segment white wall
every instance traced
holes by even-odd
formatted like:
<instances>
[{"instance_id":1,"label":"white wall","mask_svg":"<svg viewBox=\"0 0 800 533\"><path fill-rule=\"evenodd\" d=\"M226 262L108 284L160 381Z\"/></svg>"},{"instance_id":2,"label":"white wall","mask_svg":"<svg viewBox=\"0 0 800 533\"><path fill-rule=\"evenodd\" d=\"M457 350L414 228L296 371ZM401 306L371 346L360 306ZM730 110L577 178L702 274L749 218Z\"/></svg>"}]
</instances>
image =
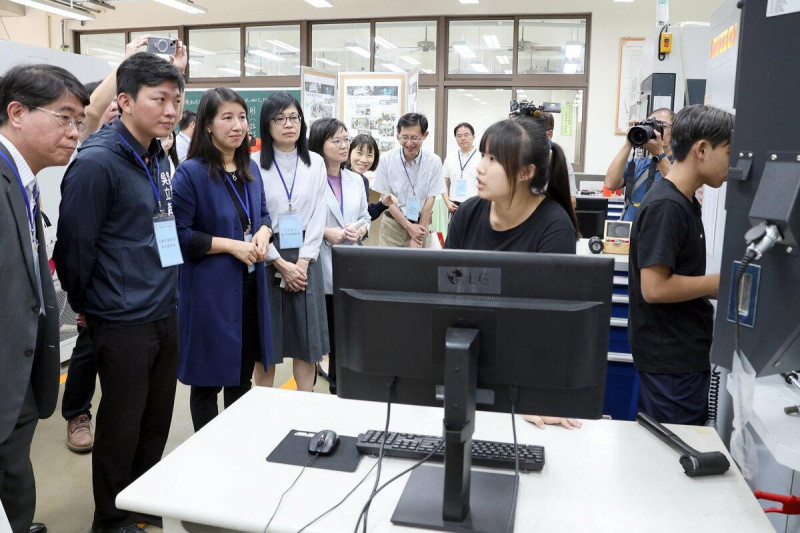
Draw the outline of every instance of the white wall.
<instances>
[{"instance_id":1,"label":"white wall","mask_svg":"<svg viewBox=\"0 0 800 533\"><path fill-rule=\"evenodd\" d=\"M210 11L205 15L188 15L149 0L115 0L116 9L99 14L96 20L83 24L73 21L67 23L68 30L119 29L174 25L281 21L286 20L325 20L357 18L478 15L592 13L587 124L586 160L585 173L604 173L610 160L623 142L623 137L614 134L620 37L646 37L655 26L655 0L636 0L632 3L616 3L611 0L566 0L559 2L548 0L483 0L478 5L462 5L456 0L407 0L400 2L385 0L332 0L336 7L329 9L317 9L300 0L285 2L267 2L263 0L199 0L195 1ZM56 47L61 45L60 19L54 17L51 22L38 11L28 8L28 15L22 19L4 18L12 39L33 44ZM670 21L710 21L712 11L720 4L720 0L672 0L670 7ZM67 42L72 43L71 33L67 35ZM6 35L0 26L0 36Z\"/></svg>"}]
</instances>

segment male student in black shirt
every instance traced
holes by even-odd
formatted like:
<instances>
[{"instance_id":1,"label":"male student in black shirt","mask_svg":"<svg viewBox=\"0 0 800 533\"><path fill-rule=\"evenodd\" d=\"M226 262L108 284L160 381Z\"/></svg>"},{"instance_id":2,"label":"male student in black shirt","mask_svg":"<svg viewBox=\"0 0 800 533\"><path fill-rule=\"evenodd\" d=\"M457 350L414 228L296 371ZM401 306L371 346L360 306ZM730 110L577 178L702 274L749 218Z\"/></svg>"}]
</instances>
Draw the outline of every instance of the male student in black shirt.
<instances>
[{"instance_id":1,"label":"male student in black shirt","mask_svg":"<svg viewBox=\"0 0 800 533\"><path fill-rule=\"evenodd\" d=\"M707 401L710 378L709 352L712 340L713 310L708 298L717 298L719 274L706 274L706 246L700 206L694 192L705 184L718 189L727 178L733 116L725 111L708 106L696 105L682 109L673 121L671 145L676 160L665 178L654 183L641 205L632 227L629 269L630 308L629 335L633 358L640 377L639 408L663 423L703 425L707 418Z\"/></svg>"}]
</instances>

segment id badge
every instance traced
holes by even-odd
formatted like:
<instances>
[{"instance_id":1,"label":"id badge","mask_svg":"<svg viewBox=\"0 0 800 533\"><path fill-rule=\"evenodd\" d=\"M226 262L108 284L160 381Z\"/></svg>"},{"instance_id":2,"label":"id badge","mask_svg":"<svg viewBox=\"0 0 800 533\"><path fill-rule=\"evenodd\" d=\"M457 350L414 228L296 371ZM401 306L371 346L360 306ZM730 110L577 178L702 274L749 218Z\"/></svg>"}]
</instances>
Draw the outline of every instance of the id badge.
<instances>
[{"instance_id":1,"label":"id badge","mask_svg":"<svg viewBox=\"0 0 800 533\"><path fill-rule=\"evenodd\" d=\"M251 243L253 239L253 235L250 233L248 233L244 235L244 241L250 243ZM253 264L248 266L248 273L251 273L255 271L255 264Z\"/></svg>"},{"instance_id":2,"label":"id badge","mask_svg":"<svg viewBox=\"0 0 800 533\"><path fill-rule=\"evenodd\" d=\"M169 267L182 264L183 261L178 239L176 225L174 217L166 215L158 215L153 218L154 231L161 263L163 268Z\"/></svg>"},{"instance_id":3,"label":"id badge","mask_svg":"<svg viewBox=\"0 0 800 533\"><path fill-rule=\"evenodd\" d=\"M421 204L419 198L415 197L409 197L407 201L406 210L405 216L409 221L414 222L418 221L420 216Z\"/></svg>"},{"instance_id":4,"label":"id badge","mask_svg":"<svg viewBox=\"0 0 800 533\"><path fill-rule=\"evenodd\" d=\"M455 197L459 199L466 197L467 191L467 184L466 179L460 178L456 180Z\"/></svg>"},{"instance_id":5,"label":"id badge","mask_svg":"<svg viewBox=\"0 0 800 533\"><path fill-rule=\"evenodd\" d=\"M303 244L303 223L302 214L297 211L289 211L279 215L279 225L280 245L281 249L301 248Z\"/></svg>"}]
</instances>

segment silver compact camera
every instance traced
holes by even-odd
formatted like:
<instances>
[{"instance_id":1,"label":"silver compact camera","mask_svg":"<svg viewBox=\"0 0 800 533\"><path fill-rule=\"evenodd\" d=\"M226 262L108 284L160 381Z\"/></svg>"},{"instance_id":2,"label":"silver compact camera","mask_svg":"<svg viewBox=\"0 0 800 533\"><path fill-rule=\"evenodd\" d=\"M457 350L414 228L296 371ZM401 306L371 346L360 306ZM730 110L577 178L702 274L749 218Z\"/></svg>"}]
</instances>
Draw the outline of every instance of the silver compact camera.
<instances>
[{"instance_id":1,"label":"silver compact camera","mask_svg":"<svg viewBox=\"0 0 800 533\"><path fill-rule=\"evenodd\" d=\"M177 40L168 38L156 37L150 37L147 41L147 53L170 55L174 55L176 51Z\"/></svg>"}]
</instances>

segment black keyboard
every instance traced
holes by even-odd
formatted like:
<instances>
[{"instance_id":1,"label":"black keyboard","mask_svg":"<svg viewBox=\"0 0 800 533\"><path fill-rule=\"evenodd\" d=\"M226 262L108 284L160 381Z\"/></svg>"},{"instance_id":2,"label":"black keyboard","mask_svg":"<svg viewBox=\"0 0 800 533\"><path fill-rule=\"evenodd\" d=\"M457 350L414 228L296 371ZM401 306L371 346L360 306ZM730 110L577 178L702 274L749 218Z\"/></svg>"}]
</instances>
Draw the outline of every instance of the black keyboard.
<instances>
[{"instance_id":1,"label":"black keyboard","mask_svg":"<svg viewBox=\"0 0 800 533\"><path fill-rule=\"evenodd\" d=\"M442 442L442 438L434 436L389 432L384 447L384 456L406 458L419 460L425 457ZM513 443L472 440L472 464L476 466L501 468L515 470L515 452ZM545 462L544 447L538 445L518 444L519 460L519 467L521 471L542 471ZM384 431L370 430L365 433L359 434L356 446L360 453L378 456ZM440 462L444 461L444 446L433 455L430 460Z\"/></svg>"}]
</instances>

